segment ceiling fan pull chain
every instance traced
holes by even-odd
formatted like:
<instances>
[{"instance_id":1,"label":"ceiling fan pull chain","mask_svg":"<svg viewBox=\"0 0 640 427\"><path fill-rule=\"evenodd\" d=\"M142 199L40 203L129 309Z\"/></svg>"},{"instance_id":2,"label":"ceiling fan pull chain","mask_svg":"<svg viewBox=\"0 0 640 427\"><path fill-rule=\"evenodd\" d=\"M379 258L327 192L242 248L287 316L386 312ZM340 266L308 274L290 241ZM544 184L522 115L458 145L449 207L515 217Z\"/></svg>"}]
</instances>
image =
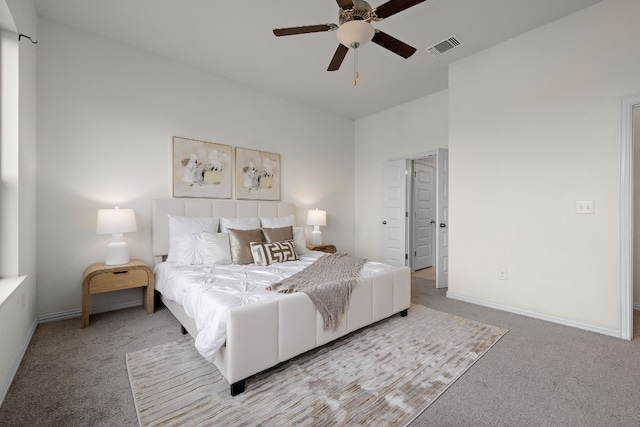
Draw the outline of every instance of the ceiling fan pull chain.
<instances>
[{"instance_id":1,"label":"ceiling fan pull chain","mask_svg":"<svg viewBox=\"0 0 640 427\"><path fill-rule=\"evenodd\" d=\"M358 71L358 50L356 47L354 50L354 75L353 86L356 86L357 84L357 80L359 76Z\"/></svg>"}]
</instances>

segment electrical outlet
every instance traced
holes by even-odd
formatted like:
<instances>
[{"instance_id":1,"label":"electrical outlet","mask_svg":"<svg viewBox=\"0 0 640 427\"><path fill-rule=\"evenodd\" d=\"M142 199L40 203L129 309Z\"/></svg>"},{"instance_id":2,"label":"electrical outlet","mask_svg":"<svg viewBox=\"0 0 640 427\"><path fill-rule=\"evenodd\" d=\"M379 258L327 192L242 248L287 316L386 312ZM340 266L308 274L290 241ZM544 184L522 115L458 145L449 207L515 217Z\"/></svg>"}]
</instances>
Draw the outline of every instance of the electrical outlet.
<instances>
[{"instance_id":1,"label":"electrical outlet","mask_svg":"<svg viewBox=\"0 0 640 427\"><path fill-rule=\"evenodd\" d=\"M501 280L507 280L507 270L505 269L500 269L498 273L498 279Z\"/></svg>"},{"instance_id":2,"label":"electrical outlet","mask_svg":"<svg viewBox=\"0 0 640 427\"><path fill-rule=\"evenodd\" d=\"M593 214L594 212L594 201L592 200L585 200L581 201L576 201L576 213L581 214Z\"/></svg>"}]
</instances>

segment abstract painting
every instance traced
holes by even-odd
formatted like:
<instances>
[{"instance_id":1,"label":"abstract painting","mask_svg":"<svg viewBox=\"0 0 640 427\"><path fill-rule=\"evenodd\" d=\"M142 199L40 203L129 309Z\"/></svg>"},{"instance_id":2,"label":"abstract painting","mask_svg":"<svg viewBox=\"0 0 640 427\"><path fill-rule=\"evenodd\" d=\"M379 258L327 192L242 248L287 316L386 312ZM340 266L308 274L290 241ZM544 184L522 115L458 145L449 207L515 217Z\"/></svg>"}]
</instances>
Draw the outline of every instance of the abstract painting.
<instances>
[{"instance_id":1,"label":"abstract painting","mask_svg":"<svg viewBox=\"0 0 640 427\"><path fill-rule=\"evenodd\" d=\"M247 149L236 147L236 166L235 170L236 176L236 199L279 200L280 200L280 155L261 151Z\"/></svg>"},{"instance_id":2,"label":"abstract painting","mask_svg":"<svg viewBox=\"0 0 640 427\"><path fill-rule=\"evenodd\" d=\"M173 137L173 197L232 198L232 163L231 159L232 153L232 146L178 137Z\"/></svg>"}]
</instances>

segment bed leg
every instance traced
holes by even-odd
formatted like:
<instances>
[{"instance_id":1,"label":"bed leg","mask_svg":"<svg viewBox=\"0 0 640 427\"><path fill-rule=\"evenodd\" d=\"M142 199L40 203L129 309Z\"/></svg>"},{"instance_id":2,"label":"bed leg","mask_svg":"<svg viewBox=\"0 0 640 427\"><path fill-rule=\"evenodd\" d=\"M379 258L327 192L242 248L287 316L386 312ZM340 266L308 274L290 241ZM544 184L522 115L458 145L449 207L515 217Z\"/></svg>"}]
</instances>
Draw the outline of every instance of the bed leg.
<instances>
[{"instance_id":1,"label":"bed leg","mask_svg":"<svg viewBox=\"0 0 640 427\"><path fill-rule=\"evenodd\" d=\"M185 327L182 324L180 325L181 329L181 333L184 335L186 335L188 332Z\"/></svg>"},{"instance_id":2,"label":"bed leg","mask_svg":"<svg viewBox=\"0 0 640 427\"><path fill-rule=\"evenodd\" d=\"M239 381L234 383L230 385L230 390L231 396L235 396L244 392L245 388L246 380L241 380Z\"/></svg>"},{"instance_id":3,"label":"bed leg","mask_svg":"<svg viewBox=\"0 0 640 427\"><path fill-rule=\"evenodd\" d=\"M408 309L404 309L406 310L402 310L400 313L401 317L406 317L408 314Z\"/></svg>"}]
</instances>

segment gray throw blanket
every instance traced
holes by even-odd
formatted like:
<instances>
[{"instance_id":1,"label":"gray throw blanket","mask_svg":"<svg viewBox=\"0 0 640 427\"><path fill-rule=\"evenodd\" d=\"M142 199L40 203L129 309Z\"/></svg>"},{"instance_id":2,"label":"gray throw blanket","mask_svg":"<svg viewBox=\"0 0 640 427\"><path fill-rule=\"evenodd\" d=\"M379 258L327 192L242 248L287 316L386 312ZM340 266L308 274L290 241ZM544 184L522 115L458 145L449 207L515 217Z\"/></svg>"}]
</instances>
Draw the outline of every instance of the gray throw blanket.
<instances>
[{"instance_id":1,"label":"gray throw blanket","mask_svg":"<svg viewBox=\"0 0 640 427\"><path fill-rule=\"evenodd\" d=\"M337 330L344 314L348 310L350 296L354 285L366 260L357 258L344 254L327 254L305 269L286 279L271 285L267 289L284 293L303 292L307 294L323 317L325 330Z\"/></svg>"}]
</instances>

